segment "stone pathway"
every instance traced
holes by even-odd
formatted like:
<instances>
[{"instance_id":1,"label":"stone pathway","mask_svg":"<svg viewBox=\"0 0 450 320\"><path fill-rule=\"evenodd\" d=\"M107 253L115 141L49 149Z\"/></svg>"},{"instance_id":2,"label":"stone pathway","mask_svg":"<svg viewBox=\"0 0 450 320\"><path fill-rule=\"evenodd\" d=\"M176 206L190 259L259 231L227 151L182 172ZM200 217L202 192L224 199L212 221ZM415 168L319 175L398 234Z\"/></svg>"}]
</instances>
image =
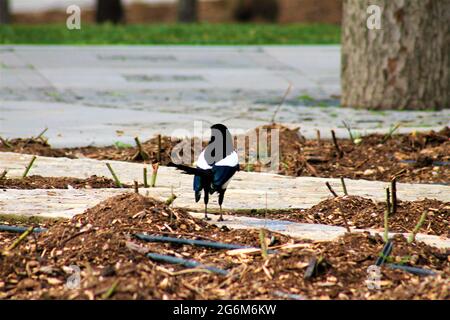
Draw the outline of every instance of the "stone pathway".
<instances>
[{"instance_id":1,"label":"stone pathway","mask_svg":"<svg viewBox=\"0 0 450 320\"><path fill-rule=\"evenodd\" d=\"M143 141L158 133L173 136L189 134L194 136L194 121L204 121L204 127L216 122L223 122L233 129L247 130L269 122L290 82L294 86L277 118L279 122L301 127L303 135L315 138L317 128L322 131L322 137L327 138L331 129L335 129L339 137L348 137L342 121L348 121L355 130L363 134L388 131L391 125L402 121L401 131L438 129L450 124L450 110L435 112L372 112L364 110L343 109L339 107L340 83L340 46L249 46L245 47L205 46L0 46L0 137L23 137L37 134L45 127L49 128L47 135L55 147L112 144L117 141L129 143L137 134Z\"/></svg>"},{"instance_id":2,"label":"stone pathway","mask_svg":"<svg viewBox=\"0 0 450 320\"><path fill-rule=\"evenodd\" d=\"M344 227L316 224L311 224L299 223L288 221L279 220L261 219L249 217L224 215L224 222L218 221L218 215L209 215L213 219L209 222L218 226L226 226L231 229L259 229L263 228L296 238L318 241L332 241L343 235L347 232ZM418 241L422 241L432 246L443 248L450 248L450 239L431 235L419 234L415 237ZM364 230L351 228L351 232L363 232L368 231L372 234L376 234L383 235L383 231L370 229ZM203 218L203 213L191 212L192 216L201 219ZM390 238L396 233L389 233ZM410 234L404 234L406 237Z\"/></svg>"},{"instance_id":3,"label":"stone pathway","mask_svg":"<svg viewBox=\"0 0 450 320\"><path fill-rule=\"evenodd\" d=\"M331 179L307 177L293 177L264 173L240 172L236 174L229 186L224 204L225 208L236 209L264 209L266 196L268 209L308 208L329 197L330 194L324 183L328 180L336 191L340 193L341 187L339 179ZM86 178L93 175L108 177L112 176L104 163L109 162L122 182L131 185L134 180L142 182L143 164L115 161L102 161L90 159L74 159L38 157L28 175L38 175L50 177L65 177ZM150 195L166 199L171 193L171 188L178 196L176 202L177 206L192 209L201 210L203 206L201 203L197 204L193 201L192 177L184 174L172 168L162 166L159 170L157 181L157 188L148 189ZM450 186L423 184L407 184L399 183L398 188L398 197L402 200L414 200L424 198L433 198L443 201L450 201ZM385 196L385 188L388 184L383 182L360 180L346 180L347 188L349 193L382 201ZM21 154L0 152L0 170L8 169L8 177L20 177L32 156ZM0 212L4 211L2 198L14 191L6 190L0 193ZM77 190L81 195L84 191L88 199L95 190ZM217 206L216 197L212 197L212 203L211 208ZM25 196L29 191L15 191L15 196L21 193ZM56 199L56 206L64 204ZM31 195L29 201L33 202L35 197ZM9 196L9 201L13 200L14 196Z\"/></svg>"},{"instance_id":4,"label":"stone pathway","mask_svg":"<svg viewBox=\"0 0 450 320\"><path fill-rule=\"evenodd\" d=\"M302 177L296 178L265 173L257 173L239 172L230 184L225 203L226 209L265 209L265 199L267 193L267 208L272 209L307 208L329 197L329 193L324 183L329 180L336 190L340 190L340 182L336 179L329 179ZM70 190L17 190L0 190L0 213L5 214L70 218L112 196L127 192L133 192L133 189L92 189ZM345 233L345 229L340 227L294 223L286 221L265 220L247 217L227 216L224 224L231 228L265 228L295 237L317 240L331 240ZM70 177L85 178L92 175L105 176L110 175L104 161L88 159L73 159L38 157L29 174L53 177ZM173 190L178 197L173 205L192 210L201 210L204 206L193 201L192 186L192 177L180 173L172 168L161 167L158 176L156 188L140 189L141 193L163 200L167 199ZM398 195L401 200L413 200L426 197L450 202L450 187L438 185L398 184ZM359 180L347 180L347 187L350 193L383 201L385 183ZM20 154L0 152L0 169L8 169L8 177L20 177L32 156ZM135 180L142 181L142 164L114 161L109 161L123 183L131 184ZM420 240L439 247L450 247L449 240L420 234ZM210 208L217 208L216 197L214 197ZM202 217L202 213L193 212L192 215ZM215 221L218 217L214 216L212 223L223 225Z\"/></svg>"}]
</instances>

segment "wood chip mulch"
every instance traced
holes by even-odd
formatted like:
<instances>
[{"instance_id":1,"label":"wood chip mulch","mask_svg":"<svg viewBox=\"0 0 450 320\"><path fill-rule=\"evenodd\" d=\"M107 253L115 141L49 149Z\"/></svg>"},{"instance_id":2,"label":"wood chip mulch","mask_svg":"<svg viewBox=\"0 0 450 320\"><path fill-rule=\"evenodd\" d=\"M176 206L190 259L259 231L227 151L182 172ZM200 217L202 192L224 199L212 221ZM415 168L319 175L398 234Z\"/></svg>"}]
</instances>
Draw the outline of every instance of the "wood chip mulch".
<instances>
[{"instance_id":1,"label":"wood chip mulch","mask_svg":"<svg viewBox=\"0 0 450 320\"><path fill-rule=\"evenodd\" d=\"M266 233L266 238L275 246L296 244L300 247L277 251L266 259L260 253L231 255L225 250L161 243L144 243L130 236L137 232L234 243L259 247L260 232L256 230L234 230L222 229L191 217L186 211L169 207L163 203L131 192L111 198L71 219L53 223L47 232L27 237L18 247L9 251L4 251L19 235L0 232L0 247L3 252L0 256L0 299L274 299L287 298L286 294L292 294L305 299L449 299L450 251L437 249L418 242L410 244L401 236L394 238L394 249L390 257L391 261L417 267L435 270L438 276L424 278L387 267L381 267L380 291L367 288L367 269L376 260L384 245L380 237L363 234L348 234L336 241L312 243L296 240L277 234ZM147 251L194 260L229 271L227 276L220 275L149 260L143 253L129 249L130 242ZM67 279L73 275L70 266L78 266L81 271L79 288L71 289L66 286ZM307 269L314 258L317 262L313 271L306 279Z\"/></svg>"},{"instance_id":2,"label":"wood chip mulch","mask_svg":"<svg viewBox=\"0 0 450 320\"><path fill-rule=\"evenodd\" d=\"M262 218L286 220L304 223L311 223L341 226L345 227L345 219L351 228L366 229L384 230L384 213L387 205L383 202L375 202L370 199L357 196L343 196L341 197L327 199L308 209L284 210L269 210L267 213L261 210L256 210L248 212L232 211L226 212L226 214L237 215L247 215ZM424 211L428 212L426 218L419 231L421 233L446 237L450 239L450 202L443 202L436 200L425 199L414 201L399 201L396 214L389 216L389 230L393 232L406 233L411 233Z\"/></svg>"}]
</instances>

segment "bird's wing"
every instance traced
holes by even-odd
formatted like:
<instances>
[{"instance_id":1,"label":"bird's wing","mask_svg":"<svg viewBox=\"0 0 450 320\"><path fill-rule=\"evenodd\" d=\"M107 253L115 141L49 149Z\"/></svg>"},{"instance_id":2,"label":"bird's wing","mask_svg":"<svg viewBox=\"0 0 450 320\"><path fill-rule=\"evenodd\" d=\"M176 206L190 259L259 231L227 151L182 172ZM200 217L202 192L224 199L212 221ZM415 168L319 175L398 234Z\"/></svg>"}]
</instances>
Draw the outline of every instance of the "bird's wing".
<instances>
[{"instance_id":1,"label":"bird's wing","mask_svg":"<svg viewBox=\"0 0 450 320\"><path fill-rule=\"evenodd\" d=\"M238 170L238 166L233 167L225 166L213 166L213 185L216 190L226 189L227 186L229 182L233 176Z\"/></svg>"}]
</instances>

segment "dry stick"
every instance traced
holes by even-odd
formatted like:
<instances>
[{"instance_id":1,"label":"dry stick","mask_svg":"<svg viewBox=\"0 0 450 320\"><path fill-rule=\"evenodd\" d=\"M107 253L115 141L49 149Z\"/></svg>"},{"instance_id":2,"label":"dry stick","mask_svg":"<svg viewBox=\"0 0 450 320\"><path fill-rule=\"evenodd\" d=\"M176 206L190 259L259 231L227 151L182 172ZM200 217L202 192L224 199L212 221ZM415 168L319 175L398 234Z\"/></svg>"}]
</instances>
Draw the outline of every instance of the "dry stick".
<instances>
[{"instance_id":1,"label":"dry stick","mask_svg":"<svg viewBox=\"0 0 450 320\"><path fill-rule=\"evenodd\" d=\"M0 180L1 180L6 177L7 173L7 170L5 170L1 173L3 174L0 174Z\"/></svg>"},{"instance_id":2,"label":"dry stick","mask_svg":"<svg viewBox=\"0 0 450 320\"><path fill-rule=\"evenodd\" d=\"M387 209L386 209L384 213L384 234L383 238L386 244L389 240L389 234L388 223L389 213Z\"/></svg>"},{"instance_id":3,"label":"dry stick","mask_svg":"<svg viewBox=\"0 0 450 320\"><path fill-rule=\"evenodd\" d=\"M427 215L427 211L424 211L421 216L417 224L408 238L408 243L412 243L415 239L416 236L425 220Z\"/></svg>"},{"instance_id":4,"label":"dry stick","mask_svg":"<svg viewBox=\"0 0 450 320\"><path fill-rule=\"evenodd\" d=\"M396 214L397 210L397 194L396 181L396 177L394 177L391 181L391 204L392 202L391 210L390 214Z\"/></svg>"},{"instance_id":5,"label":"dry stick","mask_svg":"<svg viewBox=\"0 0 450 320\"><path fill-rule=\"evenodd\" d=\"M267 249L266 236L265 231L264 229L260 229L259 236L260 243L261 247L261 253L263 258L266 259L267 259L268 255Z\"/></svg>"},{"instance_id":6,"label":"dry stick","mask_svg":"<svg viewBox=\"0 0 450 320\"><path fill-rule=\"evenodd\" d=\"M137 181L135 179L134 182L134 189L135 193L139 194L139 186Z\"/></svg>"},{"instance_id":7,"label":"dry stick","mask_svg":"<svg viewBox=\"0 0 450 320\"><path fill-rule=\"evenodd\" d=\"M332 194L334 197L338 197L338 196L329 183L330 182L326 182L326 186L327 186L329 190Z\"/></svg>"},{"instance_id":8,"label":"dry stick","mask_svg":"<svg viewBox=\"0 0 450 320\"><path fill-rule=\"evenodd\" d=\"M171 196L166 200L165 204L168 206L170 206L177 198L177 196L172 192Z\"/></svg>"},{"instance_id":9,"label":"dry stick","mask_svg":"<svg viewBox=\"0 0 450 320\"><path fill-rule=\"evenodd\" d=\"M143 150L141 143L138 137L135 137L135 142L138 148L138 153L144 161L149 159L149 157L147 153Z\"/></svg>"},{"instance_id":10,"label":"dry stick","mask_svg":"<svg viewBox=\"0 0 450 320\"><path fill-rule=\"evenodd\" d=\"M388 186L386 189L386 209L389 214L391 211L390 193L390 189Z\"/></svg>"},{"instance_id":11,"label":"dry stick","mask_svg":"<svg viewBox=\"0 0 450 320\"><path fill-rule=\"evenodd\" d=\"M289 83L289 85L280 103L277 107L272 117L271 122L271 123L275 123L276 116L279 111L284 103L292 88L292 83Z\"/></svg>"},{"instance_id":12,"label":"dry stick","mask_svg":"<svg viewBox=\"0 0 450 320\"><path fill-rule=\"evenodd\" d=\"M10 245L6 250L6 251L10 251L14 249L16 247L33 231L34 227L29 227L26 231L21 234L19 238Z\"/></svg>"},{"instance_id":13,"label":"dry stick","mask_svg":"<svg viewBox=\"0 0 450 320\"><path fill-rule=\"evenodd\" d=\"M113 177L114 180L117 187L122 188L123 188L123 186L119 179L116 175L111 166L109 163L106 163L106 165L108 168Z\"/></svg>"},{"instance_id":14,"label":"dry stick","mask_svg":"<svg viewBox=\"0 0 450 320\"><path fill-rule=\"evenodd\" d=\"M156 180L158 172L159 164L157 163L153 164L152 165L153 170L152 174L151 183L151 187L155 187L156 183Z\"/></svg>"},{"instance_id":15,"label":"dry stick","mask_svg":"<svg viewBox=\"0 0 450 320\"><path fill-rule=\"evenodd\" d=\"M8 142L8 141L1 137L0 136L0 141L8 148L10 149L14 147Z\"/></svg>"},{"instance_id":16,"label":"dry stick","mask_svg":"<svg viewBox=\"0 0 450 320\"><path fill-rule=\"evenodd\" d=\"M34 139L36 140L41 139L43 135L47 132L48 128L46 128Z\"/></svg>"},{"instance_id":17,"label":"dry stick","mask_svg":"<svg viewBox=\"0 0 450 320\"><path fill-rule=\"evenodd\" d=\"M347 123L348 122L342 121L343 124L347 130L349 134L350 139L354 145L354 138L352 133L351 128Z\"/></svg>"},{"instance_id":18,"label":"dry stick","mask_svg":"<svg viewBox=\"0 0 450 320\"><path fill-rule=\"evenodd\" d=\"M346 185L344 179L344 177L342 177L340 178L343 189L344 194L347 195L348 195L348 193Z\"/></svg>"},{"instance_id":19,"label":"dry stick","mask_svg":"<svg viewBox=\"0 0 450 320\"><path fill-rule=\"evenodd\" d=\"M144 184L144 188L148 188L149 187L147 177L148 177L147 174L147 169L145 166L143 169L143 176Z\"/></svg>"},{"instance_id":20,"label":"dry stick","mask_svg":"<svg viewBox=\"0 0 450 320\"><path fill-rule=\"evenodd\" d=\"M321 143L321 134L320 130L317 129L316 131L317 141L320 146Z\"/></svg>"},{"instance_id":21,"label":"dry stick","mask_svg":"<svg viewBox=\"0 0 450 320\"><path fill-rule=\"evenodd\" d=\"M342 158L344 154L343 155L343 151L340 148L337 141L336 137L335 132L334 130L331 130L332 138L334 146L337 152L339 158Z\"/></svg>"},{"instance_id":22,"label":"dry stick","mask_svg":"<svg viewBox=\"0 0 450 320\"><path fill-rule=\"evenodd\" d=\"M158 141L156 142L158 142L157 153L157 160L159 164L161 161L161 147L162 149L161 144L162 146L161 138L161 134L158 134L158 138L157 136Z\"/></svg>"},{"instance_id":23,"label":"dry stick","mask_svg":"<svg viewBox=\"0 0 450 320\"><path fill-rule=\"evenodd\" d=\"M398 124L397 124L392 128L390 130L388 134L386 134L382 141L382 144L384 144L387 140L391 138L393 134L400 126L399 122Z\"/></svg>"},{"instance_id":24,"label":"dry stick","mask_svg":"<svg viewBox=\"0 0 450 320\"><path fill-rule=\"evenodd\" d=\"M35 156L33 156L33 157L26 168L22 176L22 178L25 178L28 174L33 164L37 157Z\"/></svg>"}]
</instances>

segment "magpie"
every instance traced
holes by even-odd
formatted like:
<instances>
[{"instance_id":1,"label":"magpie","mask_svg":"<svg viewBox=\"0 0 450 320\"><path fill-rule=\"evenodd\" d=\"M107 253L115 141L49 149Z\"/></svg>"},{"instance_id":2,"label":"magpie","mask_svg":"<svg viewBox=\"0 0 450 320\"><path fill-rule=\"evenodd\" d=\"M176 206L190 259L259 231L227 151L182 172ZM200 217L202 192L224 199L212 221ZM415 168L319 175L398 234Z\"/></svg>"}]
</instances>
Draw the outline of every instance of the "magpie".
<instances>
[{"instance_id":1,"label":"magpie","mask_svg":"<svg viewBox=\"0 0 450 320\"><path fill-rule=\"evenodd\" d=\"M222 124L216 124L211 127L211 137L209 143L200 154L197 160L196 168L184 165L169 163L168 166L175 167L187 174L194 175L193 184L193 188L196 202L200 201L203 192L205 220L209 220L207 213L207 208L210 195L218 192L218 201L220 208L220 216L219 221L223 221L222 210L222 206L226 190L229 183L234 174L239 170L239 165L238 156L233 147L233 139L227 127Z\"/></svg>"}]
</instances>

